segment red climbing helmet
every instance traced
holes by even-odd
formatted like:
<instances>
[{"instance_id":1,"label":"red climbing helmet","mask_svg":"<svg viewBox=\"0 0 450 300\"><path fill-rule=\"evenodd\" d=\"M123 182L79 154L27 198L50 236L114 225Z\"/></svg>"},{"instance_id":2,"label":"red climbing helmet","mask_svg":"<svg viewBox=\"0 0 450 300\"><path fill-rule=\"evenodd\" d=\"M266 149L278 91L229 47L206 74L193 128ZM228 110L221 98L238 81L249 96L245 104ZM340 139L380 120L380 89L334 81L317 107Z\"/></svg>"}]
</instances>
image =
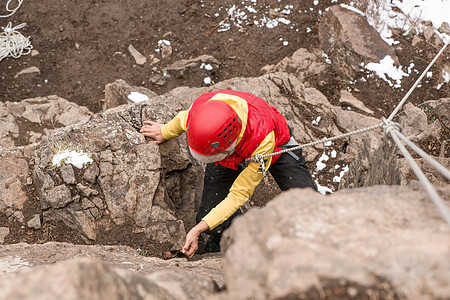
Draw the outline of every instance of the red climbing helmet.
<instances>
[{"instance_id":1,"label":"red climbing helmet","mask_svg":"<svg viewBox=\"0 0 450 300\"><path fill-rule=\"evenodd\" d=\"M242 122L233 108L225 102L216 100L209 100L199 106L195 112L191 115L187 129L187 140L191 149L197 153L203 155L215 155L229 148L237 139L240 133L242 126Z\"/></svg>"}]
</instances>

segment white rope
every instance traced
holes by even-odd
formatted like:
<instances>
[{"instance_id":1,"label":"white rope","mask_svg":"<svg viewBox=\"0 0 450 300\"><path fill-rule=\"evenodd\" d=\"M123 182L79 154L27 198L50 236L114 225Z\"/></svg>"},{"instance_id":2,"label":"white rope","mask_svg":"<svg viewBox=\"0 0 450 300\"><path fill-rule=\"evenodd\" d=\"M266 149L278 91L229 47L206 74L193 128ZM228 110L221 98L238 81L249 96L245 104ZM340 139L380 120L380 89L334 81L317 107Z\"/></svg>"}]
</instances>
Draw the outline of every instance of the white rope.
<instances>
[{"instance_id":1,"label":"white rope","mask_svg":"<svg viewBox=\"0 0 450 300\"><path fill-rule=\"evenodd\" d=\"M420 82L431 67L436 61L443 52L449 43L450 39L448 40L447 40L445 44L439 52L426 68L421 75L416 81L415 83L410 89L397 106L391 114L387 119L388 121L392 121L394 117L402 107L404 103Z\"/></svg>"},{"instance_id":2,"label":"white rope","mask_svg":"<svg viewBox=\"0 0 450 300\"><path fill-rule=\"evenodd\" d=\"M385 124L381 123L380 123L375 125L361 129L360 129L340 135L328 138L324 138L320 140L297 146L269 154L263 155L257 155L251 158L250 157L250 161L255 162L261 162L264 158L273 156L300 149L305 148L303 147L313 146L317 144L324 143L329 141L333 141L338 139L358 134L376 129L383 126Z\"/></svg>"},{"instance_id":3,"label":"white rope","mask_svg":"<svg viewBox=\"0 0 450 300\"><path fill-rule=\"evenodd\" d=\"M415 174L424 187L429 196L437 207L441 213L448 224L450 225L450 214L445 204L432 185L423 173L419 166L417 165L412 157L404 146L401 142L398 136L398 131L394 128L390 128L392 129L388 132L396 144L399 148Z\"/></svg>"},{"instance_id":4,"label":"white rope","mask_svg":"<svg viewBox=\"0 0 450 300\"><path fill-rule=\"evenodd\" d=\"M344 134L330 138L325 138L321 140L298 146L280 151L265 155L258 155L251 158L247 161L258 162L262 163L264 158L285 153L286 152L292 151L306 147L315 145L321 143L334 140L352 135L361 133L378 128L384 125L384 122L376 125L354 131ZM449 43L450 39L449 39L427 67L415 83L410 89L400 102L396 107L387 120L389 123L402 107L404 103L420 82L422 80L426 73L436 61L443 52Z\"/></svg>"},{"instance_id":5,"label":"white rope","mask_svg":"<svg viewBox=\"0 0 450 300\"><path fill-rule=\"evenodd\" d=\"M15 14L15 13L20 7L23 1L24 0L16 0L18 3L16 7L12 9L10 8L10 4L14 1L12 0L8 0L6 6L6 10L10 13L6 15L0 15L0 18L6 18L11 16Z\"/></svg>"},{"instance_id":6,"label":"white rope","mask_svg":"<svg viewBox=\"0 0 450 300\"><path fill-rule=\"evenodd\" d=\"M396 133L399 138L419 155L432 166L449 180L450 180L450 171L444 167L444 166L434 159L421 149L418 147L402 134L401 132L397 131Z\"/></svg>"},{"instance_id":7,"label":"white rope","mask_svg":"<svg viewBox=\"0 0 450 300\"><path fill-rule=\"evenodd\" d=\"M29 39L21 34L17 30L26 26L25 22L12 28L12 24L10 21L7 26L3 28L3 33L0 33L0 61L7 57L19 58L20 56L29 54L33 47Z\"/></svg>"}]
</instances>

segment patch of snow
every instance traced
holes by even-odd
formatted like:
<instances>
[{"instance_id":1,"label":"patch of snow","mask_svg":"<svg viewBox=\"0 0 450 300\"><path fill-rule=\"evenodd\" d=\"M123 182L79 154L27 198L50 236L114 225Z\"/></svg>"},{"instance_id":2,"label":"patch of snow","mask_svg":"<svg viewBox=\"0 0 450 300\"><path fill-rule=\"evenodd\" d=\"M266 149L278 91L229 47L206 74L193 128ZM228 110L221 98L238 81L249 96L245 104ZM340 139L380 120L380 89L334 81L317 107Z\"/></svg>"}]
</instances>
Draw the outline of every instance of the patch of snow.
<instances>
[{"instance_id":1,"label":"patch of snow","mask_svg":"<svg viewBox=\"0 0 450 300\"><path fill-rule=\"evenodd\" d=\"M52 166L56 167L60 167L64 164L71 164L79 169L81 169L86 165L93 163L93 159L86 153L80 150L66 149L56 153L53 157L52 162Z\"/></svg>"},{"instance_id":2,"label":"patch of snow","mask_svg":"<svg viewBox=\"0 0 450 300\"><path fill-rule=\"evenodd\" d=\"M321 119L321 116L318 116L316 119L311 122L313 125L318 126Z\"/></svg>"},{"instance_id":3,"label":"patch of snow","mask_svg":"<svg viewBox=\"0 0 450 300\"><path fill-rule=\"evenodd\" d=\"M323 153L319 159L316 164L316 172L318 172L324 169L326 166L325 162L329 160L329 156L324 153Z\"/></svg>"},{"instance_id":4,"label":"patch of snow","mask_svg":"<svg viewBox=\"0 0 450 300\"><path fill-rule=\"evenodd\" d=\"M348 165L347 165L345 166L344 166L342 170L339 175L340 176L336 176L333 178L333 182L335 182L339 183L344 175L349 169Z\"/></svg>"},{"instance_id":5,"label":"patch of snow","mask_svg":"<svg viewBox=\"0 0 450 300\"><path fill-rule=\"evenodd\" d=\"M319 192L324 195L328 193L333 193L333 190L325 186L320 185L318 181L319 180L315 180L315 183L317 187L318 192Z\"/></svg>"},{"instance_id":6,"label":"patch of snow","mask_svg":"<svg viewBox=\"0 0 450 300\"><path fill-rule=\"evenodd\" d=\"M332 150L330 154L332 158L336 158L337 157L337 153L336 150Z\"/></svg>"},{"instance_id":7,"label":"patch of snow","mask_svg":"<svg viewBox=\"0 0 450 300\"><path fill-rule=\"evenodd\" d=\"M138 92L132 92L126 97L130 100L136 103L142 102L147 100L150 98L146 95Z\"/></svg>"},{"instance_id":8,"label":"patch of snow","mask_svg":"<svg viewBox=\"0 0 450 300\"><path fill-rule=\"evenodd\" d=\"M400 87L401 80L404 76L406 77L410 75L401 70L401 67L397 69L394 65L394 60L388 55L378 63L369 63L365 66L368 70L376 72L377 75L384 80L391 86ZM397 82L395 85L388 79L387 79L386 75Z\"/></svg>"},{"instance_id":9,"label":"patch of snow","mask_svg":"<svg viewBox=\"0 0 450 300\"><path fill-rule=\"evenodd\" d=\"M212 81L210 77L205 77L203 80L204 83L208 85L210 85Z\"/></svg>"}]
</instances>

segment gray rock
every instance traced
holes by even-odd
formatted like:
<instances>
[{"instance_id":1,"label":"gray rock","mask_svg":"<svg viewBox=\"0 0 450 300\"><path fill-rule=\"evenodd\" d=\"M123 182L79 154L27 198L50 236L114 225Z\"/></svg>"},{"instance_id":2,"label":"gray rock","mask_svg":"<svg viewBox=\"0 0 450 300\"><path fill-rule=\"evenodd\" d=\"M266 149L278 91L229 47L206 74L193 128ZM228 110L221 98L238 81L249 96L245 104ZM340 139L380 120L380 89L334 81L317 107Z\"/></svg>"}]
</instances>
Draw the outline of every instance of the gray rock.
<instances>
[{"instance_id":1,"label":"gray rock","mask_svg":"<svg viewBox=\"0 0 450 300\"><path fill-rule=\"evenodd\" d=\"M85 169L83 175L83 179L90 183L96 183L97 176L98 176L100 172L99 168L97 164L91 164Z\"/></svg>"},{"instance_id":2,"label":"gray rock","mask_svg":"<svg viewBox=\"0 0 450 300\"><path fill-rule=\"evenodd\" d=\"M365 106L363 102L359 100L355 97L349 92L342 90L341 93L341 97L339 100L339 104L355 108L360 111L367 114L372 115L374 114L374 112Z\"/></svg>"},{"instance_id":3,"label":"gray rock","mask_svg":"<svg viewBox=\"0 0 450 300\"><path fill-rule=\"evenodd\" d=\"M0 227L0 244L3 244L6 237L9 235L10 231L8 227Z\"/></svg>"},{"instance_id":4,"label":"gray rock","mask_svg":"<svg viewBox=\"0 0 450 300\"><path fill-rule=\"evenodd\" d=\"M112 108L125 104L130 104L134 103L127 97L133 92L137 92L144 95L148 96L149 98L155 96L156 93L142 87L133 87L128 84L123 80L119 79L112 83L105 85L105 99L101 100L102 107L103 111Z\"/></svg>"},{"instance_id":5,"label":"gray rock","mask_svg":"<svg viewBox=\"0 0 450 300\"><path fill-rule=\"evenodd\" d=\"M8 216L12 215L15 210L22 210L27 199L28 198L23 187L26 185L29 170L29 166L26 157L24 157L23 152L8 152L0 153L0 215L5 214ZM6 210L12 211L6 214Z\"/></svg>"},{"instance_id":6,"label":"gray rock","mask_svg":"<svg viewBox=\"0 0 450 300\"><path fill-rule=\"evenodd\" d=\"M381 295L410 299L437 299L447 297L450 293L450 248L450 230L432 201L428 199L424 189L408 186L376 186L370 188L342 190L329 196L323 196L311 190L291 190L274 199L264 208L250 211L242 217L235 219L222 242L225 253L225 268L228 297L232 299L254 299L311 298L312 292L331 296L337 288L344 290L356 286L359 293L366 295L372 292ZM448 186L440 192L449 197L450 191Z\"/></svg>"},{"instance_id":7,"label":"gray rock","mask_svg":"<svg viewBox=\"0 0 450 300\"><path fill-rule=\"evenodd\" d=\"M32 66L22 70L15 75L14 78L18 78L20 76L27 74L40 75L41 73L41 71L36 66Z\"/></svg>"},{"instance_id":8,"label":"gray rock","mask_svg":"<svg viewBox=\"0 0 450 300\"><path fill-rule=\"evenodd\" d=\"M397 157L399 150L391 140L383 136L381 132L372 131L360 136L355 136L351 138L351 146L348 147L350 153L355 156L350 165L348 172L341 181L340 187L354 187L369 186L383 184L389 185L396 184L407 184L416 178L407 161L401 157ZM398 114L395 120L402 126L402 134L409 138L412 142L418 145L430 140L439 140L442 132L448 127L448 117L444 116L450 105L450 98L445 98L437 100L428 101L423 104L421 109L409 103L405 104L402 111ZM421 158L415 160L424 173L433 184L443 186L448 185L446 178ZM444 155L438 157L431 156L445 167L450 168L450 159ZM429 117L424 111L429 111ZM351 120L348 118L342 118L342 120ZM442 145L445 145L445 141L442 141ZM352 145L358 146L355 149ZM446 151L441 149L441 153Z\"/></svg>"},{"instance_id":9,"label":"gray rock","mask_svg":"<svg viewBox=\"0 0 450 300\"><path fill-rule=\"evenodd\" d=\"M311 77L320 76L327 72L327 64L321 61L318 56L312 53L308 52L308 49L300 48L294 52L292 56L284 58L278 63L275 65L271 65L265 66L260 70L264 74L279 72L283 72L292 73L296 75L302 82L310 82Z\"/></svg>"},{"instance_id":10,"label":"gray rock","mask_svg":"<svg viewBox=\"0 0 450 300\"><path fill-rule=\"evenodd\" d=\"M146 62L146 57L141 54L140 52L135 49L133 45L130 44L128 47L128 50L135 60L136 64L141 65L145 64Z\"/></svg>"},{"instance_id":11,"label":"gray rock","mask_svg":"<svg viewBox=\"0 0 450 300\"><path fill-rule=\"evenodd\" d=\"M41 223L40 214L36 214L33 218L28 221L27 224L29 228L37 229L41 229Z\"/></svg>"},{"instance_id":12,"label":"gray rock","mask_svg":"<svg viewBox=\"0 0 450 300\"><path fill-rule=\"evenodd\" d=\"M378 62L388 55L398 64L398 59L393 48L383 41L378 33L373 27L368 24L365 18L359 14L346 9L338 5L330 7L328 11L324 13L323 18L319 25L319 35L321 47L331 60L332 64L341 75L348 78L353 79L360 70L361 63Z\"/></svg>"},{"instance_id":13,"label":"gray rock","mask_svg":"<svg viewBox=\"0 0 450 300\"><path fill-rule=\"evenodd\" d=\"M218 67L220 63L215 57L207 55L202 55L193 59L185 60L181 60L174 63L165 68L165 71L170 74L176 77L180 77L184 76L186 72L192 71L192 69L198 67L203 63L208 64L212 64L213 68L217 68Z\"/></svg>"},{"instance_id":14,"label":"gray rock","mask_svg":"<svg viewBox=\"0 0 450 300\"><path fill-rule=\"evenodd\" d=\"M74 171L72 165L64 165L59 168L59 169L62 180L67 184L76 184L77 181L76 180Z\"/></svg>"},{"instance_id":15,"label":"gray rock","mask_svg":"<svg viewBox=\"0 0 450 300\"><path fill-rule=\"evenodd\" d=\"M60 185L51 189L46 192L44 197L41 202L48 203L50 207L55 208L62 208L66 206L73 201L72 200L70 189L65 185ZM47 207L46 203L41 207Z\"/></svg>"},{"instance_id":16,"label":"gray rock","mask_svg":"<svg viewBox=\"0 0 450 300\"><path fill-rule=\"evenodd\" d=\"M126 246L76 245L67 243L51 242L42 244L28 244L24 243L4 245L0 249L0 275L17 273L18 270L27 269L31 273L40 266L53 265L57 263L60 265L67 265L68 261L74 258L82 258L87 257L91 259L100 260L116 269L123 269L144 276L150 275L151 277L155 272L155 277L163 277L176 289L192 280L191 288L197 290L199 295L210 292L214 281L218 286L223 288L225 284L225 279L223 271L222 258L221 254L212 254L199 256L195 256L196 259L188 260L184 258L176 258L168 260L164 260L158 257L150 257L144 256L145 252L140 250L136 250ZM203 292L197 289L197 283L200 283L199 288L203 288ZM199 282L199 278L203 278L203 282ZM189 293L189 289L186 289L186 293ZM172 276L172 278L166 278Z\"/></svg>"}]
</instances>

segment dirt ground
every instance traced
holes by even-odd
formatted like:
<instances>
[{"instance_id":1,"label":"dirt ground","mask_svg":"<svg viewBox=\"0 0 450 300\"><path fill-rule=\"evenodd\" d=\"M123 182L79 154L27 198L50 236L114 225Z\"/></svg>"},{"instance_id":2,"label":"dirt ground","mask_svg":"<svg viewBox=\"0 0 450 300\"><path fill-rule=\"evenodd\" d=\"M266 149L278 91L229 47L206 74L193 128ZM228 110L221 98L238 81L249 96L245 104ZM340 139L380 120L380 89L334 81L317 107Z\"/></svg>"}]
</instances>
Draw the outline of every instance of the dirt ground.
<instances>
[{"instance_id":1,"label":"dirt ground","mask_svg":"<svg viewBox=\"0 0 450 300\"><path fill-rule=\"evenodd\" d=\"M33 46L40 54L23 56L18 59L9 58L0 62L0 100L4 102L55 94L97 112L101 109L98 100L103 98L105 85L117 79L124 79L130 84L149 88L158 94L162 94L178 86L189 86L196 87L205 85L203 79L209 75L214 83L235 77L251 77L261 75L260 69L266 65L276 63L301 47L312 51L319 48L318 27L322 12L331 5L331 1L321 1L316 5L310 0L293 1L289 0L243 1L227 0L218 2L186 0L145 1L101 0L94 1L66 0L43 0L39 1L25 1L12 17L1 19L3 27L9 21L15 26L24 22L28 25L19 32L30 37ZM356 83L357 96L371 108L389 111L407 92L391 88L382 80L377 80L376 89L370 79L367 83ZM211 70L198 70L180 78L172 77L162 86L154 85L148 80L159 73L167 66L182 59L194 58L204 54L214 56L220 63L219 69ZM402 42L395 47L402 66L408 66L412 61L416 69L422 71L439 50L425 42L417 47L411 47L411 36L402 37L399 33ZM438 91L435 76L425 84L411 95L411 101L417 103L426 100L439 98L449 94L448 84ZM273 28L261 27L254 24L255 20L260 22L269 15L270 10L285 11L285 16L291 23L286 25L282 23ZM327 97L334 97L349 81L330 72L330 77L327 81L335 84L318 87ZM236 9L247 13L248 19L237 25L239 20L226 20L227 12L234 4ZM160 40L170 41L173 50L172 55L164 60L157 51ZM130 44L147 58L145 65L137 65L127 49ZM36 66L42 73L38 76L30 75L14 78L18 72L30 66ZM405 79L403 86L409 88L419 75ZM224 27L218 25L223 20L230 25L229 30L223 31ZM435 75L440 71L438 62L432 71ZM252 7L252 14L244 7Z\"/></svg>"},{"instance_id":2,"label":"dirt ground","mask_svg":"<svg viewBox=\"0 0 450 300\"><path fill-rule=\"evenodd\" d=\"M40 54L5 59L0 62L0 101L18 102L24 99L55 94L97 112L101 109L99 100L103 98L105 85L121 78L132 85L146 87L160 95L178 86L200 87L206 85L204 78L209 76L213 83L236 77L254 77L262 75L261 68L270 64L275 64L298 49L303 47L315 53L319 48L318 26L321 20L321 13L337 1L320 1L316 6L313 0L270 0L260 1L250 0L234 1L162 0L144 1L116 0L50 0L30 1L26 0L12 18L0 19L0 27L12 21L14 26L24 22L28 25L19 31L31 39L32 45ZM388 116L440 49L424 41L413 47L411 43L413 36L397 32L395 38L401 42L394 48L402 66L409 66L412 62L419 74L414 73L402 81L403 90L392 88L384 81L375 76L363 82L358 80L355 85L331 71L324 80L328 84L315 86L336 105L340 89L347 88L378 115ZM163 72L164 68L177 61L194 58L204 54L214 56L221 64L214 70L198 69L186 74L182 78L171 77L162 85L153 84L149 79ZM442 76L434 76L425 80L408 99L416 105L425 101L450 96L449 83L436 90ZM254 20L260 22L275 10L279 12L290 11L285 16L291 24L280 23L273 28L255 25ZM227 10L234 6L236 10L246 11L251 18L238 24L239 20L227 18ZM449 64L450 51L448 49L431 70L435 74L440 74L444 64ZM128 51L130 44L147 58L145 65L138 65ZM169 41L172 48L172 55L163 59L158 43L163 40ZM40 74L15 76L19 71L32 66L39 68ZM430 141L430 145L424 145L423 149L431 152L440 150L440 142ZM40 242L35 236L28 241ZM251 7L252 13L244 7ZM368 75L361 72L360 77Z\"/></svg>"}]
</instances>

